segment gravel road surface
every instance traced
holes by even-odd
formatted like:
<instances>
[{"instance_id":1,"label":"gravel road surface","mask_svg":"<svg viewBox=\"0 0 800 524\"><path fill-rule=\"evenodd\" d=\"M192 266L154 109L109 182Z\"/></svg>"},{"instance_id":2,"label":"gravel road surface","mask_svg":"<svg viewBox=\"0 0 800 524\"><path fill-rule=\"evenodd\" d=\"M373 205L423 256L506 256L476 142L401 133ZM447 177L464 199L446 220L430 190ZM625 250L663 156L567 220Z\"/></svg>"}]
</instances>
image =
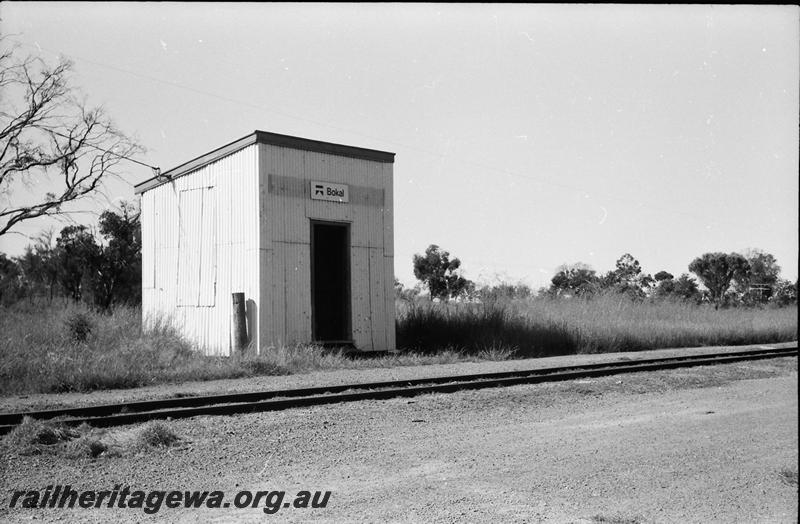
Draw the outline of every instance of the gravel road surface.
<instances>
[{"instance_id":1,"label":"gravel road surface","mask_svg":"<svg viewBox=\"0 0 800 524\"><path fill-rule=\"evenodd\" d=\"M796 357L574 381L345 404L229 417L201 417L168 423L183 440L180 446L94 459L73 459L51 454L24 456L2 446L0 521L231 522L620 522L797 522L798 400ZM222 490L231 499L238 490L286 490L288 501L300 490L332 490L326 509L283 508L271 516L259 509L162 509L153 516L136 509L9 509L10 492L16 489L42 489L49 484L69 484L80 489L111 490L116 483L137 489ZM123 433L137 430L133 427L113 430Z\"/></svg>"}]
</instances>

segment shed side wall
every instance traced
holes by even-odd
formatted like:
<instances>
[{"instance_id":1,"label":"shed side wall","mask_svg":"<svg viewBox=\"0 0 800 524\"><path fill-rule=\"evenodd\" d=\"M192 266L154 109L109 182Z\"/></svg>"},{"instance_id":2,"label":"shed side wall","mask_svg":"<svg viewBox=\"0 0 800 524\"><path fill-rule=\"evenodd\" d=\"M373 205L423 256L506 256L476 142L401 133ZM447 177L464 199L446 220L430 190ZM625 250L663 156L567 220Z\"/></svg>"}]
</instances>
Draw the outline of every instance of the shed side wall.
<instances>
[{"instance_id":1,"label":"shed side wall","mask_svg":"<svg viewBox=\"0 0 800 524\"><path fill-rule=\"evenodd\" d=\"M209 355L228 355L231 347L231 292L244 292L247 302L248 329L251 340L258 340L259 243L258 202L258 145L252 145L169 183L144 192L141 196L142 224L143 295L142 299L143 315L146 324L159 319L168 319L196 346ZM213 286L203 288L213 290L213 296L201 296L200 306L178 306L178 272L180 227L185 228L184 232L203 234L214 230L214 249L203 249L202 259L212 255L212 263L203 265L203 279L213 279ZM211 187L215 189L207 193L214 197L213 212L200 221L180 221L179 196L182 191Z\"/></svg>"}]
</instances>

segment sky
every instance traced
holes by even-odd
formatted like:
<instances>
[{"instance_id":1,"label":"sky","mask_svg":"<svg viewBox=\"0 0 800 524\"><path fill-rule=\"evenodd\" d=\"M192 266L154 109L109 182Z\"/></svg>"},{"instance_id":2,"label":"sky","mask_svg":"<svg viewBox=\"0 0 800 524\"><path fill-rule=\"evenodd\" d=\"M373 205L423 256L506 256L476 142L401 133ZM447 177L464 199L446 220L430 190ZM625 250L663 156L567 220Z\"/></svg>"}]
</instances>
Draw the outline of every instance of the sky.
<instances>
[{"instance_id":1,"label":"sky","mask_svg":"<svg viewBox=\"0 0 800 524\"><path fill-rule=\"evenodd\" d=\"M523 282L534 288L547 285L559 265L581 262L605 273L624 252L632 254L647 272L685 273L691 260L704 253L761 249L774 255L788 280L798 276L798 128L800 72L800 9L796 6L427 4L47 3L3 2L0 6L0 33L21 45L21 50L54 61L60 53L74 61L73 81L93 104L102 105L122 130L136 137L148 151L136 159L166 170L257 130L394 152L395 274L405 285L414 285L412 255L435 243L462 261L463 275L480 283ZM111 182L106 191L110 201L82 204L88 211L134 199L133 185L153 176L148 168L132 163L124 180ZM0 250L16 256L51 220L37 220L18 227L18 234L0 236ZM78 220L94 223L97 215L87 214Z\"/></svg>"}]
</instances>

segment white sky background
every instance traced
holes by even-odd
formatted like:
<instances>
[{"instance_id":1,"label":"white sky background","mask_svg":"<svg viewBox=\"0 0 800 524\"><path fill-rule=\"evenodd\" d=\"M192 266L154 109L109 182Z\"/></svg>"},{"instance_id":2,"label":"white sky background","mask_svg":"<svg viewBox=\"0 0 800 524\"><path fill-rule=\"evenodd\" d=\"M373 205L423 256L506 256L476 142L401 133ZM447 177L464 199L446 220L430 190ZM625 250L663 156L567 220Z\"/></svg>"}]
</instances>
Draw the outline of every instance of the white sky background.
<instances>
[{"instance_id":1,"label":"white sky background","mask_svg":"<svg viewBox=\"0 0 800 524\"><path fill-rule=\"evenodd\" d=\"M461 259L466 277L486 282L494 275L538 287L548 284L558 264L581 261L604 273L622 253L630 252L651 275L664 269L678 276L701 253L759 248L776 255L785 279L798 278L798 111L800 10L795 6L583 5L341 5L120 3L64 4L0 3L0 30L52 61L59 52L75 60L74 81L94 104L102 104L123 131L137 136L149 152L138 159L166 170L258 129L297 136L395 152L395 272L403 283L414 284L411 257L435 242ZM151 177L149 169L130 163L129 185L118 181L108 188L111 198L134 199L132 185ZM29 241L20 235L0 236L0 250L17 256ZM17 230L31 236L48 224L39 220Z\"/></svg>"}]
</instances>

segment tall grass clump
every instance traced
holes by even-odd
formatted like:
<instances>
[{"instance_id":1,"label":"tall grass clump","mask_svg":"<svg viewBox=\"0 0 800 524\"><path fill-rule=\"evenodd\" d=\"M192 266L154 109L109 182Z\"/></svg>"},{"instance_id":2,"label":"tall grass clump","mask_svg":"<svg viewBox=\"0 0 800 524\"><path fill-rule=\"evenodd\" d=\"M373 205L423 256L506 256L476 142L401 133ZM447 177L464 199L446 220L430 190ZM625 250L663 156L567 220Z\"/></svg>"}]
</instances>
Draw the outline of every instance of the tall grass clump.
<instances>
[{"instance_id":1,"label":"tall grass clump","mask_svg":"<svg viewBox=\"0 0 800 524\"><path fill-rule=\"evenodd\" d=\"M396 329L398 346L405 349L426 353L436 353L445 347L472 354L492 348L502 348L515 355L537 356L541 354L565 354L574 352L574 344L565 325L555 320L533 323L521 312L509 304L436 303L419 301L399 308Z\"/></svg>"},{"instance_id":2,"label":"tall grass clump","mask_svg":"<svg viewBox=\"0 0 800 524\"><path fill-rule=\"evenodd\" d=\"M0 321L0 393L61 392L138 387L157 383L248 376L256 374L237 360L202 356L173 327L167 319L151 322L142 330L140 309L120 307L109 313L98 312L80 304L68 303L61 307L37 307L27 304L19 304L2 310ZM286 370L270 369L271 374L283 374Z\"/></svg>"},{"instance_id":3,"label":"tall grass clump","mask_svg":"<svg viewBox=\"0 0 800 524\"><path fill-rule=\"evenodd\" d=\"M35 420L26 416L21 423L12 429L2 440L4 447L22 455L37 455L45 452L55 445L67 442L79 437L78 432L60 422Z\"/></svg>"},{"instance_id":4,"label":"tall grass clump","mask_svg":"<svg viewBox=\"0 0 800 524\"><path fill-rule=\"evenodd\" d=\"M737 308L716 310L711 306L668 301L656 302L645 301L637 302L617 293L585 298L562 299L538 298L492 301L485 303L434 303L424 300L398 303L397 336L398 346L425 352L435 352L440 347L455 346L468 353L478 352L489 345L513 349L518 358L579 353L597 353L644 350L661 348L721 345L735 345L791 341L797 339L797 306L769 309Z\"/></svg>"},{"instance_id":5,"label":"tall grass clump","mask_svg":"<svg viewBox=\"0 0 800 524\"><path fill-rule=\"evenodd\" d=\"M142 426L138 433L136 440L139 448L144 449L155 447L170 447L181 440L163 421L152 421Z\"/></svg>"}]
</instances>

